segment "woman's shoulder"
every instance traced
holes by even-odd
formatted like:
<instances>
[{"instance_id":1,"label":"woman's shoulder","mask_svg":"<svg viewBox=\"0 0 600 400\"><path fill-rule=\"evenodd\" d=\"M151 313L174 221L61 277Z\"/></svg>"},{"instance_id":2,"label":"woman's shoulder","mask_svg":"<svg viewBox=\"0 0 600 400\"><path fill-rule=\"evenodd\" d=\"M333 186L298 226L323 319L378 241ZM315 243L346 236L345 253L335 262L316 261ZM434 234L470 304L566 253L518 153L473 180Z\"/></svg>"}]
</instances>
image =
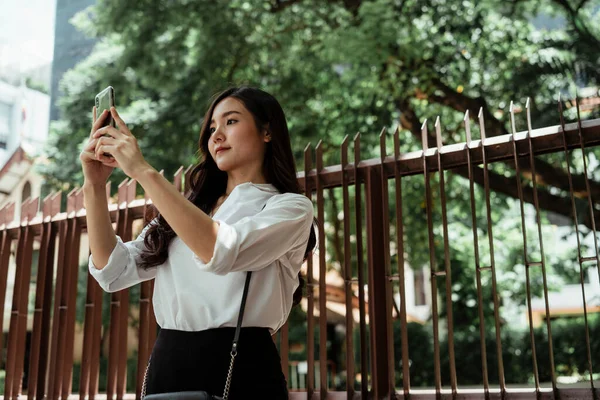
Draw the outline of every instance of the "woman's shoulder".
<instances>
[{"instance_id":1,"label":"woman's shoulder","mask_svg":"<svg viewBox=\"0 0 600 400\"><path fill-rule=\"evenodd\" d=\"M288 192L286 193L279 193L271 196L267 202L267 206L272 205L300 205L304 207L313 207L312 202L309 198L302 194L296 193Z\"/></svg>"}]
</instances>

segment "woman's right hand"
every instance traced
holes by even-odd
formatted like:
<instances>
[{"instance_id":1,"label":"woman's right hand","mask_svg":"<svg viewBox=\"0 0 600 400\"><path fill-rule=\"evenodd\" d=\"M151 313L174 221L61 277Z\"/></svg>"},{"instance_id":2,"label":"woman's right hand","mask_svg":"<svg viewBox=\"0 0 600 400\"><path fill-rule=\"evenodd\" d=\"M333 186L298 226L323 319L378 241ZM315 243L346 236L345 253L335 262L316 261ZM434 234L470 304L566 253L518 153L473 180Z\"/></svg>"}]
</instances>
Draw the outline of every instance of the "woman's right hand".
<instances>
[{"instance_id":1,"label":"woman's right hand","mask_svg":"<svg viewBox=\"0 0 600 400\"><path fill-rule=\"evenodd\" d=\"M102 114L96 120L96 106L93 109L93 122L89 139L79 157L82 165L85 183L96 185L106 183L114 168L106 165L97 159L95 152L96 144L100 138L92 138L92 135L102 126L104 121L108 115L108 111L104 110Z\"/></svg>"}]
</instances>

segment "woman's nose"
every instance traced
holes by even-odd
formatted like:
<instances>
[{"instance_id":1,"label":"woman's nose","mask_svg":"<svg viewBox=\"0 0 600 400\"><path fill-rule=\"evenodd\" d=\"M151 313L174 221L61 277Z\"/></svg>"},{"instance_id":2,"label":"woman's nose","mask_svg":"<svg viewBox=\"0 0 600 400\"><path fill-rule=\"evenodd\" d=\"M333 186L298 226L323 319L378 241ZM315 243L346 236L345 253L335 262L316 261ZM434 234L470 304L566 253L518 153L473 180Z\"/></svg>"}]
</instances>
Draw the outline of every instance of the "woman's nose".
<instances>
[{"instance_id":1,"label":"woman's nose","mask_svg":"<svg viewBox=\"0 0 600 400\"><path fill-rule=\"evenodd\" d=\"M222 132L220 128L215 128L215 130L212 134L212 139L214 142L223 140L223 136Z\"/></svg>"}]
</instances>

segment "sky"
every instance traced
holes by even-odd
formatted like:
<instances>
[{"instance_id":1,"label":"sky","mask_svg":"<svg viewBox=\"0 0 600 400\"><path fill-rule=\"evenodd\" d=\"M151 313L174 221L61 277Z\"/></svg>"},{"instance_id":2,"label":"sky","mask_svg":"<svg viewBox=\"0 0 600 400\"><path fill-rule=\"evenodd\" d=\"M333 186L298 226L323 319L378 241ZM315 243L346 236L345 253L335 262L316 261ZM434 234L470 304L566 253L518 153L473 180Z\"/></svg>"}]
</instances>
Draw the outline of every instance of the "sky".
<instances>
[{"instance_id":1,"label":"sky","mask_svg":"<svg viewBox=\"0 0 600 400\"><path fill-rule=\"evenodd\" d=\"M0 45L3 49L0 55L1 66L10 59L16 64L20 64L21 70L26 70L36 66L51 63L53 56L54 30L56 0L0 0Z\"/></svg>"}]
</instances>

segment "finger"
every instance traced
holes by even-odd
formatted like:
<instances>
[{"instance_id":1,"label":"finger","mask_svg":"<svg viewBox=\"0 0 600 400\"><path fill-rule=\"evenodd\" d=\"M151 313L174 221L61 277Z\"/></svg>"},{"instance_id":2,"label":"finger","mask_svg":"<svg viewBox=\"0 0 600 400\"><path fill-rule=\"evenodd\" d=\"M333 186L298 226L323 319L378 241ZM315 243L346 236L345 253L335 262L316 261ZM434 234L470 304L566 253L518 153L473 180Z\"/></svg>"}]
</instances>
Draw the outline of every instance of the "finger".
<instances>
[{"instance_id":1,"label":"finger","mask_svg":"<svg viewBox=\"0 0 600 400\"><path fill-rule=\"evenodd\" d=\"M84 150L82 153L84 159L97 160L95 152L94 153L93 148L90 152L90 150Z\"/></svg>"},{"instance_id":2,"label":"finger","mask_svg":"<svg viewBox=\"0 0 600 400\"><path fill-rule=\"evenodd\" d=\"M96 151L97 152L99 147L103 145L114 145L115 143L115 139L110 137L102 137L96 140L98 141L95 144L94 151Z\"/></svg>"},{"instance_id":3,"label":"finger","mask_svg":"<svg viewBox=\"0 0 600 400\"><path fill-rule=\"evenodd\" d=\"M108 114L107 110L103 110L103 112L98 117L93 124L91 132L92 134L100 128L101 128Z\"/></svg>"},{"instance_id":4,"label":"finger","mask_svg":"<svg viewBox=\"0 0 600 400\"><path fill-rule=\"evenodd\" d=\"M96 148L95 152L98 159L100 159L100 157L107 157L103 155L105 154L103 153L108 153L112 155L115 150L116 150L116 146L112 145L103 144L99 144Z\"/></svg>"},{"instance_id":5,"label":"finger","mask_svg":"<svg viewBox=\"0 0 600 400\"><path fill-rule=\"evenodd\" d=\"M116 166L117 164L116 159L109 154L110 155L104 155L104 154L103 150L99 152L94 155L95 159L101 162L106 165L112 166Z\"/></svg>"},{"instance_id":6,"label":"finger","mask_svg":"<svg viewBox=\"0 0 600 400\"><path fill-rule=\"evenodd\" d=\"M93 138L106 137L108 137L103 135L108 135L112 138L117 138L125 134L122 132L110 126L106 126L97 130L92 136Z\"/></svg>"},{"instance_id":7,"label":"finger","mask_svg":"<svg viewBox=\"0 0 600 400\"><path fill-rule=\"evenodd\" d=\"M123 130L122 132L129 133L128 130L128 129L125 123L121 118L118 113L115 107L111 107L110 112L111 110L111 114L120 129L124 129Z\"/></svg>"},{"instance_id":8,"label":"finger","mask_svg":"<svg viewBox=\"0 0 600 400\"><path fill-rule=\"evenodd\" d=\"M85 151L93 151L97 145L98 139L92 139L85 145L84 150Z\"/></svg>"}]
</instances>

